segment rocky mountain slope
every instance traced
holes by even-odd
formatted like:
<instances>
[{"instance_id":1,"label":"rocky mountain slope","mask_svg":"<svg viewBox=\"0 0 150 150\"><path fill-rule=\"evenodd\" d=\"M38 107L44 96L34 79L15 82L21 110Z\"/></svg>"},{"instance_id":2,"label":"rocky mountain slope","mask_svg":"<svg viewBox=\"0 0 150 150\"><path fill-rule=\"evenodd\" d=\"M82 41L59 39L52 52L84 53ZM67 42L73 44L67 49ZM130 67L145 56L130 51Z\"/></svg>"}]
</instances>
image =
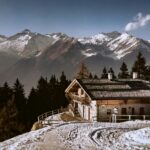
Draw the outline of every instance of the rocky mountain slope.
<instances>
[{"instance_id":1,"label":"rocky mountain slope","mask_svg":"<svg viewBox=\"0 0 150 150\"><path fill-rule=\"evenodd\" d=\"M146 58L148 63L150 64L150 60L147 58L150 58L150 43L147 41L133 36L126 33L113 32L107 33L100 33L94 36L77 39L77 38L67 36L66 34L60 33L55 33L43 35L38 33L31 32L31 31L27 29L10 37L0 36L0 66L1 64L0 73L1 77L0 82L1 83L5 81L13 82L17 77L21 79L25 85L25 87L29 88L34 85L38 79L41 75L45 76L49 76L52 74L60 75L61 71L65 71L69 78L72 78L76 72L81 62L85 62L91 71L100 75L101 70L104 66L109 67L113 67L117 73L123 60L127 62L129 69L133 63L138 52L141 51Z\"/></svg>"}]
</instances>

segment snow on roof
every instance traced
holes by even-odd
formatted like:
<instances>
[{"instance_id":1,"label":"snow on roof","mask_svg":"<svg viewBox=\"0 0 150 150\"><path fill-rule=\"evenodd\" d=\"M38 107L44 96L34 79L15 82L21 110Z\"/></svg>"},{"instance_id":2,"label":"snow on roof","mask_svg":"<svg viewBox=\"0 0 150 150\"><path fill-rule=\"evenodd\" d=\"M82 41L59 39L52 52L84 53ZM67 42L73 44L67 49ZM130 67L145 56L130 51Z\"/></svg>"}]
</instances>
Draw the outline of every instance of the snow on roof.
<instances>
[{"instance_id":1,"label":"snow on roof","mask_svg":"<svg viewBox=\"0 0 150 150\"><path fill-rule=\"evenodd\" d=\"M150 83L147 81L142 80L138 79L120 79L116 80L100 79L78 79L78 81L84 89L90 96L93 100L104 99L108 99L131 98L136 98L134 99L141 98L150 98Z\"/></svg>"}]
</instances>

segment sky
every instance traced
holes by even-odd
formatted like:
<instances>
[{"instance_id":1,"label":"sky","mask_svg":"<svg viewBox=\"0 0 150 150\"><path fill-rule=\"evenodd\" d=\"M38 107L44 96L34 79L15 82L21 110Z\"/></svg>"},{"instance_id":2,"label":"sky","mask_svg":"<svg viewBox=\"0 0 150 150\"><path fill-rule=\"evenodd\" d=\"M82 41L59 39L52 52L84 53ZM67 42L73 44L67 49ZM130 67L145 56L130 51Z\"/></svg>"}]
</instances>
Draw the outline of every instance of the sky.
<instances>
[{"instance_id":1,"label":"sky","mask_svg":"<svg viewBox=\"0 0 150 150\"><path fill-rule=\"evenodd\" d=\"M63 32L71 36L78 37L85 37L94 35L98 33L105 32L117 31L122 32L128 32L138 37L150 40L150 0L0 0L0 34L8 36L12 35L25 29L29 29L34 32L38 32L44 34L56 32Z\"/></svg>"}]
</instances>

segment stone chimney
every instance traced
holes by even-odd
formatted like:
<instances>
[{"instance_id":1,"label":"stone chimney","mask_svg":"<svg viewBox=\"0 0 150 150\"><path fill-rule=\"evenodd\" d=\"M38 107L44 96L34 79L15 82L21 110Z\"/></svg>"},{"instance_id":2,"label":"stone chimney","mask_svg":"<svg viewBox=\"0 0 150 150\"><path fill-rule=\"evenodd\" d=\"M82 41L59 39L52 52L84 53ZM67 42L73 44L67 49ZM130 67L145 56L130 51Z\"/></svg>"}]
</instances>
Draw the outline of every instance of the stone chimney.
<instances>
[{"instance_id":1,"label":"stone chimney","mask_svg":"<svg viewBox=\"0 0 150 150\"><path fill-rule=\"evenodd\" d=\"M108 74L108 79L111 80L113 79L113 75L110 71Z\"/></svg>"},{"instance_id":2,"label":"stone chimney","mask_svg":"<svg viewBox=\"0 0 150 150\"><path fill-rule=\"evenodd\" d=\"M137 79L138 77L138 73L137 72L133 72L133 79Z\"/></svg>"}]
</instances>

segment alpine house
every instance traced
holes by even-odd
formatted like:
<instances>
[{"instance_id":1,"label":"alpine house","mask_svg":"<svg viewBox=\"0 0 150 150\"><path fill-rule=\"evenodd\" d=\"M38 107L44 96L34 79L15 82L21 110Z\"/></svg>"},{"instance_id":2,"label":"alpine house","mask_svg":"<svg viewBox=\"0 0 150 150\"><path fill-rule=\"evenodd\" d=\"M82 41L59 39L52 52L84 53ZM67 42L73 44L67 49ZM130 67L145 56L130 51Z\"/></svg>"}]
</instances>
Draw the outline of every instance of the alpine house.
<instances>
[{"instance_id":1,"label":"alpine house","mask_svg":"<svg viewBox=\"0 0 150 150\"><path fill-rule=\"evenodd\" d=\"M135 119L148 119L148 118L150 114L150 82L144 80L138 79L136 74L133 74L133 78L131 79L112 79L112 76L110 72L108 75L108 79L88 79L90 78L82 79L74 79L65 91L68 99L70 100L70 104L69 107L71 112L79 115L83 118L90 121L108 121L112 120L112 115L116 115L120 121Z\"/></svg>"}]
</instances>

